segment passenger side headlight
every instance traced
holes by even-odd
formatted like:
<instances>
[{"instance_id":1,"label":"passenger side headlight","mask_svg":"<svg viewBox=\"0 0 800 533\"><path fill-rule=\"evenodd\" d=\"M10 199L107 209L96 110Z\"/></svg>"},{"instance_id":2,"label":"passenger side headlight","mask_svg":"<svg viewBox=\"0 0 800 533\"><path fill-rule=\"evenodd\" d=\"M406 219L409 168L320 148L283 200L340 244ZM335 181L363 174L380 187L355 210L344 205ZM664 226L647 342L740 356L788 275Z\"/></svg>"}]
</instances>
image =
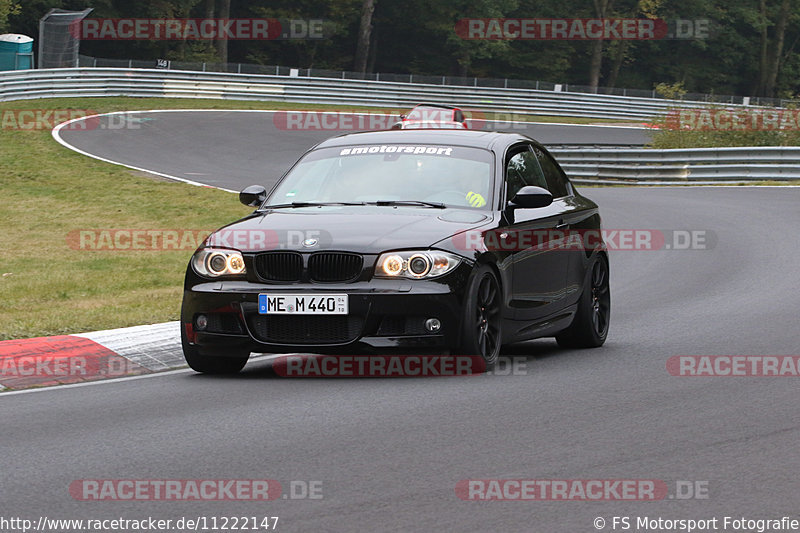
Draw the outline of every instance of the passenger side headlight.
<instances>
[{"instance_id":1,"label":"passenger side headlight","mask_svg":"<svg viewBox=\"0 0 800 533\"><path fill-rule=\"evenodd\" d=\"M235 276L239 277L243 276L246 272L244 261L241 252L235 250L216 248L203 248L195 253L191 261L192 266L196 273L204 277L211 278L216 278L226 276Z\"/></svg>"},{"instance_id":2,"label":"passenger side headlight","mask_svg":"<svg viewBox=\"0 0 800 533\"><path fill-rule=\"evenodd\" d=\"M455 254L436 250L428 250L426 251L404 251L383 253L377 260L375 271L375 277L388 278L429 279L439 277L455 269L463 259Z\"/></svg>"}]
</instances>

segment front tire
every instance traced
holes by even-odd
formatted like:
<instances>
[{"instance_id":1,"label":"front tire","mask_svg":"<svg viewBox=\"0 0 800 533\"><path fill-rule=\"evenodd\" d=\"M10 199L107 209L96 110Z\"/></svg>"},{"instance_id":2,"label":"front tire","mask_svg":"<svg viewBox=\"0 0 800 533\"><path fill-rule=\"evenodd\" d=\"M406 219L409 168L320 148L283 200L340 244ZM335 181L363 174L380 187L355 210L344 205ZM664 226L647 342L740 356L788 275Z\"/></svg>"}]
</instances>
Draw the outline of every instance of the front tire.
<instances>
[{"instance_id":1,"label":"front tire","mask_svg":"<svg viewBox=\"0 0 800 533\"><path fill-rule=\"evenodd\" d=\"M226 356L214 356L204 355L200 353L198 347L189 343L185 332L182 327L181 336L183 353L186 361L190 368L197 372L201 373L221 375L228 374L235 374L242 370L246 364L249 358L249 353Z\"/></svg>"},{"instance_id":2,"label":"front tire","mask_svg":"<svg viewBox=\"0 0 800 533\"><path fill-rule=\"evenodd\" d=\"M483 358L487 371L491 370L498 360L502 344L501 315L501 303L502 299L498 280L492 269L485 265L477 267L470 280L466 291L465 310L462 329L463 343L461 347L462 352L469 355L479 355Z\"/></svg>"},{"instance_id":3,"label":"front tire","mask_svg":"<svg viewBox=\"0 0 800 533\"><path fill-rule=\"evenodd\" d=\"M578 309L571 325L556 336L556 340L561 347L568 348L592 348L602 346L607 338L610 319L610 302L609 269L607 260L604 255L598 255L594 259L587 270L587 279L582 293L578 303Z\"/></svg>"}]
</instances>

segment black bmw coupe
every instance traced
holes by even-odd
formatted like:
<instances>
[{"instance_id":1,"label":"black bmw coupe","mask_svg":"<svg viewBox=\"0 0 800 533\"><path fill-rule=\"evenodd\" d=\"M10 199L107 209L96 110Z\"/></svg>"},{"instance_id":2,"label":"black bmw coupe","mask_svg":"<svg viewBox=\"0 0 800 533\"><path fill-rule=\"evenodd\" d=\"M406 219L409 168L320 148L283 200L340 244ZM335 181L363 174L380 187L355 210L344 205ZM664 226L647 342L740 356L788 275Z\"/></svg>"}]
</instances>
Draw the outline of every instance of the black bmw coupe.
<instances>
[{"instance_id":1,"label":"black bmw coupe","mask_svg":"<svg viewBox=\"0 0 800 533\"><path fill-rule=\"evenodd\" d=\"M241 202L256 209L252 214L213 233L194 254L187 269L181 317L183 351L190 368L205 373L238 373L252 353L345 353L420 352L480 355L489 368L497 361L502 345L552 335L564 347L598 347L606 340L610 314L609 267L597 205L576 191L559 165L542 145L521 134L457 130L397 130L349 134L326 140L307 152L273 187L251 186L239 193Z\"/></svg>"}]
</instances>

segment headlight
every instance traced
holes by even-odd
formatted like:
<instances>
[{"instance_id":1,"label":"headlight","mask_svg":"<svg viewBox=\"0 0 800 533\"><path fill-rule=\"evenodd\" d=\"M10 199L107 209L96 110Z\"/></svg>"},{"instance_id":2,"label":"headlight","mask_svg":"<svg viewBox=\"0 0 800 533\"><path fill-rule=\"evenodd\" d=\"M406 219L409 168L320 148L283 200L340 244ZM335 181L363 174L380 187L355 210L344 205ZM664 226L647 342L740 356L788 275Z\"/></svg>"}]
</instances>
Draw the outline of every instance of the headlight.
<instances>
[{"instance_id":1,"label":"headlight","mask_svg":"<svg viewBox=\"0 0 800 533\"><path fill-rule=\"evenodd\" d=\"M205 248L196 252L192 258L191 263L195 271L200 275L205 277L214 278L225 276L242 276L246 273L244 261L241 252L235 250L215 248Z\"/></svg>"},{"instance_id":2,"label":"headlight","mask_svg":"<svg viewBox=\"0 0 800 533\"><path fill-rule=\"evenodd\" d=\"M455 269L463 259L455 254L434 250L427 251L407 251L384 253L378 258L374 276L384 278L395 278L428 279L441 276Z\"/></svg>"}]
</instances>

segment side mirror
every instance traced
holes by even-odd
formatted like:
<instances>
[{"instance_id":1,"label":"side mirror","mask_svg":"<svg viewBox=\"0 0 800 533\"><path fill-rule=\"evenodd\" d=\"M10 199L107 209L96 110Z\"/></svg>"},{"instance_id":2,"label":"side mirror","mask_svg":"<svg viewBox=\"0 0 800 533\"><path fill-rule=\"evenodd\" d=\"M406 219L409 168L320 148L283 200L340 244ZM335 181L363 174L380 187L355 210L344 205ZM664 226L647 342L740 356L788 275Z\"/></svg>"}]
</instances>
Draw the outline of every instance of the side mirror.
<instances>
[{"instance_id":1,"label":"side mirror","mask_svg":"<svg viewBox=\"0 0 800 533\"><path fill-rule=\"evenodd\" d=\"M552 194L544 188L536 186L524 186L516 194L509 203L509 208L539 208L548 206L552 204L553 198Z\"/></svg>"},{"instance_id":2,"label":"side mirror","mask_svg":"<svg viewBox=\"0 0 800 533\"><path fill-rule=\"evenodd\" d=\"M247 187L239 193L239 199L242 204L252 207L258 207L266 200L267 194L266 189L260 185L252 185Z\"/></svg>"},{"instance_id":3,"label":"side mirror","mask_svg":"<svg viewBox=\"0 0 800 533\"><path fill-rule=\"evenodd\" d=\"M400 114L399 117L401 120L405 120L407 117L407 115L405 114Z\"/></svg>"}]
</instances>

